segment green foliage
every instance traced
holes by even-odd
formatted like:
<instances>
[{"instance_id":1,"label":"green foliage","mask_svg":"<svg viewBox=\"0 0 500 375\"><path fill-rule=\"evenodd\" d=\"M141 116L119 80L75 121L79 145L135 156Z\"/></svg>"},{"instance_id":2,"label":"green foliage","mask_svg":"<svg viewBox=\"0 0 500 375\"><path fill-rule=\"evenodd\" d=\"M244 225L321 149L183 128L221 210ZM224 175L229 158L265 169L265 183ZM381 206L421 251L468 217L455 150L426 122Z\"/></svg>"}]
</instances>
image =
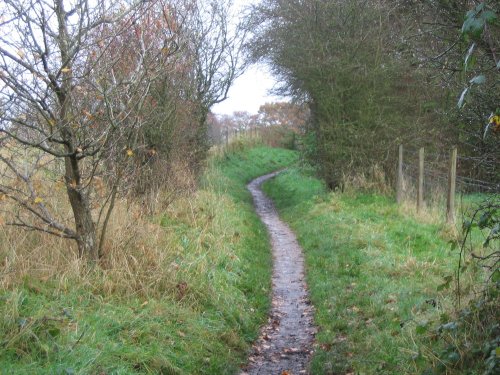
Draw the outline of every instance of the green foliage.
<instances>
[{"instance_id":1,"label":"green foliage","mask_svg":"<svg viewBox=\"0 0 500 375\"><path fill-rule=\"evenodd\" d=\"M500 362L497 351L500 346L500 327L498 323L498 296L494 297L490 295L478 299L474 299L469 302L467 307L462 309L452 317L444 313L439 321L427 326L419 333L424 334L428 344L432 343L431 355L427 357L427 361L421 360L422 368L426 368L424 373L435 374L445 374L452 373L460 374L481 373L487 375L497 374L500 369Z\"/></svg>"},{"instance_id":2,"label":"green foliage","mask_svg":"<svg viewBox=\"0 0 500 375\"><path fill-rule=\"evenodd\" d=\"M500 273L499 269L500 259L500 202L497 194L485 199L464 219L463 226L464 237L461 248L458 276L460 279L468 268L462 264L469 261L469 257L487 271L482 293L470 301L468 307L461 310L456 320L438 328L438 337L442 349L435 354L441 362L433 367L443 373L449 368L460 369L475 368L479 362L485 374L497 374L500 370L500 332L498 307L500 303ZM466 73L474 68L476 61L474 53L479 54L485 50L493 57L493 64L489 63L490 58L486 59L487 63L476 67L475 76L469 80L468 86L463 90L458 102L458 107L464 110L467 94L474 93L472 85L483 85L489 80L498 80L498 70L499 62L495 61L495 46L491 35L498 35L498 28L490 28L491 25L498 25L498 2L496 8L488 0L477 5L467 13L461 31L462 35L466 41L474 40L465 55L464 69ZM482 106L484 118L487 110L495 113L498 100L498 92L494 83L491 90L485 89L477 90L470 102L475 112ZM482 252L474 249L474 232L479 232L484 239ZM499 174L494 167L487 165L487 169L495 176ZM450 325L455 328L451 334L442 328ZM459 296L463 293L458 282L456 291ZM482 51L475 50L477 44L482 46ZM488 124L482 138L487 137ZM482 103L474 103L480 96Z\"/></svg>"},{"instance_id":3,"label":"green foliage","mask_svg":"<svg viewBox=\"0 0 500 375\"><path fill-rule=\"evenodd\" d=\"M495 23L498 19L497 14L492 10L487 8L486 4L482 2L469 11L467 13L461 30L462 34L471 38L479 39L483 34L486 25Z\"/></svg>"},{"instance_id":4,"label":"green foliage","mask_svg":"<svg viewBox=\"0 0 500 375\"><path fill-rule=\"evenodd\" d=\"M275 148L261 147L250 147L245 145L243 141L238 141L241 147L236 152L226 151L223 155L212 159L211 173L205 175L202 179L202 185L223 194L230 195L235 201L249 203L253 202L251 196L244 185L260 175L284 168L294 163L298 160L298 153L294 151Z\"/></svg>"},{"instance_id":5,"label":"green foliage","mask_svg":"<svg viewBox=\"0 0 500 375\"><path fill-rule=\"evenodd\" d=\"M498 307L500 302L500 287L499 270L500 252L499 248L500 242L499 230L500 226L499 208L500 204L498 196L494 195L488 199L484 199L467 215L463 225L464 237L461 248L460 267L458 271L460 278L464 277L467 267L467 263L479 264L482 269L486 270L484 279L479 280L482 292L457 313L454 320L447 321L435 328L435 340L439 343L434 352L440 363L434 363L435 372L443 373L450 368L464 370L473 369L479 367L483 369L485 374L496 374L500 369L500 358L497 352L500 345L500 332ZM474 243L480 238L483 240L482 249ZM464 290L457 288L456 293L462 294ZM449 286L449 279L445 284Z\"/></svg>"},{"instance_id":6,"label":"green foliage","mask_svg":"<svg viewBox=\"0 0 500 375\"><path fill-rule=\"evenodd\" d=\"M388 198L381 195L328 193L321 182L293 168L265 185L266 191L276 202L282 216L294 229L305 252L307 279L312 301L316 309L315 322L319 325L318 344L312 363L312 374L356 373L405 374L416 373L415 362L420 349L412 341L416 329L418 333L417 344L423 341L434 319L438 319L450 302L449 291L437 292L435 285L442 283L443 277L452 273L458 253L449 253L447 242L441 235L442 227L421 223L400 213L397 206Z\"/></svg>"},{"instance_id":7,"label":"green foliage","mask_svg":"<svg viewBox=\"0 0 500 375\"><path fill-rule=\"evenodd\" d=\"M125 295L103 291L116 283L106 271L98 267L85 271L83 276L68 274L55 281L40 280L35 274L23 282L0 291L0 368L2 373L31 374L193 374L234 374L246 360L246 354L260 327L265 322L270 301L271 254L264 227L255 214L245 184L253 177L287 165L297 158L292 151L265 148L249 149L244 147L213 161L204 176L204 187L189 199L189 204L150 220L159 224L161 235L175 240L165 251L164 275L151 275L152 282L162 284L158 295L144 295L141 290Z\"/></svg>"},{"instance_id":8,"label":"green foliage","mask_svg":"<svg viewBox=\"0 0 500 375\"><path fill-rule=\"evenodd\" d=\"M341 186L347 175L368 172L376 164L382 165L392 173L393 161L390 157L399 142L425 138L432 131L433 140L444 131L440 128L436 128L432 122L434 115L421 104L427 102L443 103L442 96L435 95L424 87L425 75L407 49L405 35L407 18L399 8L372 1L351 0L347 1L319 1L309 0L288 2L268 1L255 8L253 17L259 31L250 45L253 55L270 63L274 72L282 81L282 91L310 105L311 121L308 130L316 139L314 151L308 153L329 187Z\"/></svg>"}]
</instances>

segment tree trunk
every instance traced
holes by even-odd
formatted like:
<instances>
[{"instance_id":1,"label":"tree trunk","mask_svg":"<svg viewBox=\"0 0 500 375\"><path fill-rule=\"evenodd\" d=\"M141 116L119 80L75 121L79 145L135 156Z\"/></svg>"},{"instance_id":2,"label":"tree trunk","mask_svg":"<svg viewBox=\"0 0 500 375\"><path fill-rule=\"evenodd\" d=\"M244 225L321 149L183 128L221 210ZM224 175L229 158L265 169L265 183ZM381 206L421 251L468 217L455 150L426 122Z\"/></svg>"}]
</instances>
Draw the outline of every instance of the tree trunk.
<instances>
[{"instance_id":1,"label":"tree trunk","mask_svg":"<svg viewBox=\"0 0 500 375\"><path fill-rule=\"evenodd\" d=\"M57 17L59 34L58 43L62 61L66 64L66 70L62 71L62 80L61 84L54 80L52 84L60 106L60 117L62 121L61 131L61 135L65 143L65 150L68 156L65 157L65 178L67 193L72 209L75 222L76 239L80 258L85 258L90 262L94 262L98 260L98 247L96 227L92 217L88 192L82 185L82 174L76 150L77 138L74 131L71 127L73 121L71 93L73 89L73 78L72 59L70 51L71 39L68 30L68 14L64 8L64 4L63 0L55 0L55 8Z\"/></svg>"},{"instance_id":2,"label":"tree trunk","mask_svg":"<svg viewBox=\"0 0 500 375\"><path fill-rule=\"evenodd\" d=\"M75 222L75 228L77 235L77 241L79 256L81 258L85 258L90 262L95 262L99 259L96 228L92 216L88 194L82 188L80 181L80 175L78 163L75 157L67 157L65 161L67 194L71 205Z\"/></svg>"}]
</instances>

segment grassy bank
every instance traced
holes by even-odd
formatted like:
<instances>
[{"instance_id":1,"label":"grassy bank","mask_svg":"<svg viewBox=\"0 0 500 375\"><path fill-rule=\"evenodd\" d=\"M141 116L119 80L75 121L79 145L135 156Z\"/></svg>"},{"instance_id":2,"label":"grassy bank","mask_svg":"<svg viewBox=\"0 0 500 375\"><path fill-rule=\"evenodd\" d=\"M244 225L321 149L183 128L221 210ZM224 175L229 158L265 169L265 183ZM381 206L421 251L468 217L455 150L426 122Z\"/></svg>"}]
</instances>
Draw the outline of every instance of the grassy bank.
<instances>
[{"instance_id":1,"label":"grassy bank","mask_svg":"<svg viewBox=\"0 0 500 375\"><path fill-rule=\"evenodd\" d=\"M422 217L418 219L402 210L389 198L375 194L359 193L328 193L320 181L292 168L266 184L264 189L274 199L283 218L290 223L305 251L307 279L312 301L316 309L315 320L319 327L316 350L312 363L312 374L411 374L422 373L430 363L441 365L445 372L462 358L451 350L444 360L435 356L438 334L433 328L440 325L442 330L455 330L457 325L448 324L454 299L452 288L447 288L458 262L458 250L450 250L449 240L453 239L453 231L434 221L427 221ZM477 275L471 264L468 274L463 275L462 286L466 286ZM454 339L450 336L450 346Z\"/></svg>"},{"instance_id":2,"label":"grassy bank","mask_svg":"<svg viewBox=\"0 0 500 375\"><path fill-rule=\"evenodd\" d=\"M241 145L230 153L222 153L213 157L198 192L172 202L161 215L153 217L144 215L141 205L125 200L118 202L104 256L99 266L91 269L77 259L71 243L33 233L20 232L5 226L0 227L0 374L233 374L245 360L245 354L266 316L269 303L271 258L264 228L254 214L245 184L252 178L290 164L297 158L291 151L263 148L249 149Z\"/></svg>"}]
</instances>

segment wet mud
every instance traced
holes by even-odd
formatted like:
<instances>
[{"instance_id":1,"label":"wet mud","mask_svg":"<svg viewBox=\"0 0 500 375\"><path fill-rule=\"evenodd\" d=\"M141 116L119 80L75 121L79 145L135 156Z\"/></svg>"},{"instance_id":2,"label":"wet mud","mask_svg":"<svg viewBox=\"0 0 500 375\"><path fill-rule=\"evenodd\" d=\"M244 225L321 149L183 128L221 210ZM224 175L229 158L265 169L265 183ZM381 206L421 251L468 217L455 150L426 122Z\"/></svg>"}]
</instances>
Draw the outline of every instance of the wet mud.
<instances>
[{"instance_id":1,"label":"wet mud","mask_svg":"<svg viewBox=\"0 0 500 375\"><path fill-rule=\"evenodd\" d=\"M272 306L267 324L262 328L259 338L255 344L247 366L240 375L289 375L308 374L308 366L312 352L315 329L313 322L313 312L308 297L307 287L304 278L304 262L302 250L298 244L295 235L287 225L279 219L278 215L273 203L260 189L262 183L276 176L280 172L276 172L256 178L247 186L253 197L256 211L268 229L273 249L273 274L272 283L273 287Z\"/></svg>"}]
</instances>

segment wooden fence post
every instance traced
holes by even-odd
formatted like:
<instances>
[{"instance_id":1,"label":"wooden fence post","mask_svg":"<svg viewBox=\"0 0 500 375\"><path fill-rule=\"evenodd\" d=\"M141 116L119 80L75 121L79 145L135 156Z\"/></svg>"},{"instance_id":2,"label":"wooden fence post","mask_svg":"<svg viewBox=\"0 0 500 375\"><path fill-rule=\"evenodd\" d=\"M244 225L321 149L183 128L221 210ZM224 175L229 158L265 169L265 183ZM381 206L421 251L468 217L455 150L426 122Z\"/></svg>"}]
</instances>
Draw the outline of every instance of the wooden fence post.
<instances>
[{"instance_id":1,"label":"wooden fence post","mask_svg":"<svg viewBox=\"0 0 500 375\"><path fill-rule=\"evenodd\" d=\"M397 178L396 197L397 203L400 204L402 203L403 195L403 145L399 145L398 169L397 174Z\"/></svg>"},{"instance_id":2,"label":"wooden fence post","mask_svg":"<svg viewBox=\"0 0 500 375\"><path fill-rule=\"evenodd\" d=\"M448 185L447 208L447 222L451 224L455 222L455 203L456 179L457 157L457 147L453 147L450 157L449 173L448 180Z\"/></svg>"},{"instance_id":3,"label":"wooden fence post","mask_svg":"<svg viewBox=\"0 0 500 375\"><path fill-rule=\"evenodd\" d=\"M419 151L419 173L418 178L417 199L417 213L421 212L421 211L423 207L423 203L424 175L424 148L422 147Z\"/></svg>"}]
</instances>

